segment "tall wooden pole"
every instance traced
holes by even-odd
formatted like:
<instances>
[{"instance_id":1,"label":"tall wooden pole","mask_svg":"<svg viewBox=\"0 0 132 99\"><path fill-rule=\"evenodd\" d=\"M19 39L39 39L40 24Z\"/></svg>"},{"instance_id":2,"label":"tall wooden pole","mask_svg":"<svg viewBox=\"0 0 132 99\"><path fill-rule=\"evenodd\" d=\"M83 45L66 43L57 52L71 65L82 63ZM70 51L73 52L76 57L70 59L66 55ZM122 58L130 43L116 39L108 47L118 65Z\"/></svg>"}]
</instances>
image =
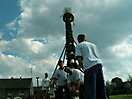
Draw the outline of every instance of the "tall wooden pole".
<instances>
[{"instance_id":1,"label":"tall wooden pole","mask_svg":"<svg viewBox=\"0 0 132 99\"><path fill-rule=\"evenodd\" d=\"M65 14L64 12L63 19L64 23L65 22L66 36L66 52L67 66L72 67L70 68L75 68L76 67L75 56L75 49L74 42L75 44L72 32L72 28L71 23L72 22L74 21L74 17L71 13L67 12Z\"/></svg>"}]
</instances>

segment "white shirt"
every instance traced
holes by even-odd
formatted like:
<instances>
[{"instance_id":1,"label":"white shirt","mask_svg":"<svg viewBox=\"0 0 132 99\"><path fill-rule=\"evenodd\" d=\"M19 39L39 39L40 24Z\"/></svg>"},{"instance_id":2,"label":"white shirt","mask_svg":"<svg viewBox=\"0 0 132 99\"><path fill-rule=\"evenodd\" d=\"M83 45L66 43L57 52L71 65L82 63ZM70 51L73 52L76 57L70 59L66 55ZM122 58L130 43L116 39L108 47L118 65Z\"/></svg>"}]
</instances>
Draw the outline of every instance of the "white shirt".
<instances>
[{"instance_id":1,"label":"white shirt","mask_svg":"<svg viewBox=\"0 0 132 99\"><path fill-rule=\"evenodd\" d=\"M55 73L54 78L57 78L58 80L58 86L62 86L66 85L67 79L67 74L64 70L63 68L63 70L59 69L57 69Z\"/></svg>"},{"instance_id":2,"label":"white shirt","mask_svg":"<svg viewBox=\"0 0 132 99\"><path fill-rule=\"evenodd\" d=\"M73 69L72 71L72 75L69 74L68 76L67 83L69 83L74 82L72 83L76 84L76 82L79 78L80 80L80 84L84 84L84 73L83 73L78 69Z\"/></svg>"},{"instance_id":3,"label":"white shirt","mask_svg":"<svg viewBox=\"0 0 132 99\"><path fill-rule=\"evenodd\" d=\"M46 86L47 87L48 87L50 80L49 78L43 78L42 83L41 81L42 86L42 90L47 90Z\"/></svg>"},{"instance_id":4,"label":"white shirt","mask_svg":"<svg viewBox=\"0 0 132 99\"><path fill-rule=\"evenodd\" d=\"M86 41L79 43L76 47L75 55L76 57L79 56L83 57L83 58L82 62L83 60L83 68L84 70L88 69L93 66L99 63L102 63L99 57L99 55L96 45L90 42L87 42Z\"/></svg>"}]
</instances>

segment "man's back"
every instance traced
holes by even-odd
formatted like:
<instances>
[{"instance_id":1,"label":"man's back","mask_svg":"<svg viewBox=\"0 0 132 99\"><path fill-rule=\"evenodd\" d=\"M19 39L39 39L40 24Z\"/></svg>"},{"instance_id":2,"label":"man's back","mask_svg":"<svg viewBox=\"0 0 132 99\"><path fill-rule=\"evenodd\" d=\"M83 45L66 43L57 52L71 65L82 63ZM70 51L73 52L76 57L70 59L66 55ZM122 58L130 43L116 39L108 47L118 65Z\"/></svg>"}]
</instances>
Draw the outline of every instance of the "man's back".
<instances>
[{"instance_id":1,"label":"man's back","mask_svg":"<svg viewBox=\"0 0 132 99\"><path fill-rule=\"evenodd\" d=\"M98 51L96 45L90 42L87 42L86 41L79 43L76 47L76 54L75 52L76 56L81 56L83 59L83 65L84 67L83 66L84 70L89 68L99 63L101 63L101 60L100 60Z\"/></svg>"},{"instance_id":2,"label":"man's back","mask_svg":"<svg viewBox=\"0 0 132 99\"><path fill-rule=\"evenodd\" d=\"M79 79L80 79L80 83L83 84L84 84L84 73L83 73L78 69L73 69L72 74L71 76L69 73L68 78L68 82L67 80L68 83L73 82L75 84L77 83L75 82Z\"/></svg>"}]
</instances>

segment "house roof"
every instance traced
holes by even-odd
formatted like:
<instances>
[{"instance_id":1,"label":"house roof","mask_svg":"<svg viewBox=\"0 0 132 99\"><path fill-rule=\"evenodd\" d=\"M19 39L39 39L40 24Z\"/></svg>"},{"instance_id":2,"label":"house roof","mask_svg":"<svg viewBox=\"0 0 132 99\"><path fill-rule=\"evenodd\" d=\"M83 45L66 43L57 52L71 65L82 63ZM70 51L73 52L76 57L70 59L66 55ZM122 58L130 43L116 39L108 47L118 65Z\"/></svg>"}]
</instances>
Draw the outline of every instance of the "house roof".
<instances>
[{"instance_id":1,"label":"house roof","mask_svg":"<svg viewBox=\"0 0 132 99\"><path fill-rule=\"evenodd\" d=\"M32 82L32 78L20 78L22 77L18 78L13 78L13 77L10 79L0 79L0 88L30 88Z\"/></svg>"}]
</instances>

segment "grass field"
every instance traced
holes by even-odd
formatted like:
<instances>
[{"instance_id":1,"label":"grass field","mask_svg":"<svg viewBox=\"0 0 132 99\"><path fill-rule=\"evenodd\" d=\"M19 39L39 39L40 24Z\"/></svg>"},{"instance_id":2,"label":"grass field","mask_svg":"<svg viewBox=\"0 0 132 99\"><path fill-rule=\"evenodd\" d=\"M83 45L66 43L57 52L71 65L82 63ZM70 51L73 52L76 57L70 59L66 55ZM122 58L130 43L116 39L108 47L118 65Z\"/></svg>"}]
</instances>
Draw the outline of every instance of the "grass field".
<instances>
[{"instance_id":1,"label":"grass field","mask_svg":"<svg viewBox=\"0 0 132 99\"><path fill-rule=\"evenodd\" d=\"M114 95L109 97L111 98L109 99L132 99L132 95L127 95L129 96L125 95Z\"/></svg>"}]
</instances>

